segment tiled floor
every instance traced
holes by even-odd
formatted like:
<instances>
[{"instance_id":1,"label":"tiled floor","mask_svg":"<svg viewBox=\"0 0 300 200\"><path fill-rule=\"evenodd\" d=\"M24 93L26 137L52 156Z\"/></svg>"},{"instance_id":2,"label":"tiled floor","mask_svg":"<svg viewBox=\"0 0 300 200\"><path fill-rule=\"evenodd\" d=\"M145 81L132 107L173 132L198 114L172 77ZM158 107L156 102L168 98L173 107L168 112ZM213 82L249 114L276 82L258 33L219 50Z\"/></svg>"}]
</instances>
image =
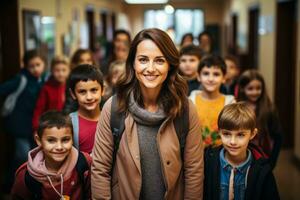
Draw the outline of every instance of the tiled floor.
<instances>
[{"instance_id":1,"label":"tiled floor","mask_svg":"<svg viewBox=\"0 0 300 200\"><path fill-rule=\"evenodd\" d=\"M294 163L292 161L292 157L293 155L292 150L282 150L279 157L278 163L275 169L274 170L274 174L276 178L277 183L281 199L284 200L300 200L300 169L296 167Z\"/></svg>"}]
</instances>

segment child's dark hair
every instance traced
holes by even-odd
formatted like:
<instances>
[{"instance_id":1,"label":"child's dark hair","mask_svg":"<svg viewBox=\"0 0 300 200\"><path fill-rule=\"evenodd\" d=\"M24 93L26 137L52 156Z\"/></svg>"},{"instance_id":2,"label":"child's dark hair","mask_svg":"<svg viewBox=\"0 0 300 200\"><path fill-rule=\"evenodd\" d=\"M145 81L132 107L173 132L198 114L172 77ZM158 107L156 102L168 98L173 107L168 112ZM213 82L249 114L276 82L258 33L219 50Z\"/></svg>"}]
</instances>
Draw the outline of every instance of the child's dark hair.
<instances>
[{"instance_id":1,"label":"child's dark hair","mask_svg":"<svg viewBox=\"0 0 300 200\"><path fill-rule=\"evenodd\" d=\"M115 30L115 32L113 34L113 40L115 40L117 36L117 35L121 34L125 34L127 36L129 44L131 43L131 37L129 32L123 29L117 29L119 30Z\"/></svg>"},{"instance_id":2,"label":"child's dark hair","mask_svg":"<svg viewBox=\"0 0 300 200\"><path fill-rule=\"evenodd\" d=\"M181 41L180 45L182 46L184 42L185 39L189 37L192 39L193 42L194 38L194 37L192 33L187 33L183 35Z\"/></svg>"},{"instance_id":3,"label":"child's dark hair","mask_svg":"<svg viewBox=\"0 0 300 200\"><path fill-rule=\"evenodd\" d=\"M90 80L93 81L97 81L100 85L103 90L103 75L101 71L96 67L92 65L86 64L81 64L83 65L79 65L72 70L69 77L68 83L69 87L72 91L73 92L75 92L75 87L78 82L83 81L85 82Z\"/></svg>"},{"instance_id":4,"label":"child's dark hair","mask_svg":"<svg viewBox=\"0 0 300 200\"><path fill-rule=\"evenodd\" d=\"M256 127L256 117L254 112L249 106L246 102L237 102L239 103L235 103L227 105L223 108L218 117L218 129L235 130L240 130L245 129L253 131Z\"/></svg>"},{"instance_id":5,"label":"child's dark hair","mask_svg":"<svg viewBox=\"0 0 300 200\"><path fill-rule=\"evenodd\" d=\"M29 50L24 53L23 60L24 67L27 68L30 61L31 59L32 61L32 59L37 57L42 59L44 63L46 63L46 59L44 55L39 51L35 49L31 50Z\"/></svg>"},{"instance_id":6,"label":"child's dark hair","mask_svg":"<svg viewBox=\"0 0 300 200\"><path fill-rule=\"evenodd\" d=\"M199 75L204 67L212 68L210 67L215 67L220 68L224 76L226 73L226 66L225 62L220 56L212 54L209 54L202 58L202 59L199 65L198 70Z\"/></svg>"},{"instance_id":7,"label":"child's dark hair","mask_svg":"<svg viewBox=\"0 0 300 200\"><path fill-rule=\"evenodd\" d=\"M70 128L72 131L73 133L73 128L71 118L70 119L69 115L66 115L61 112L53 110L50 110L41 115L41 116L39 119L39 123L37 131L39 137L41 138L43 134L43 131L48 128L52 128L55 127L59 129L62 128Z\"/></svg>"},{"instance_id":8,"label":"child's dark hair","mask_svg":"<svg viewBox=\"0 0 300 200\"><path fill-rule=\"evenodd\" d=\"M237 56L231 55L226 55L224 58L224 60L229 60L233 62L238 69L240 66L239 60Z\"/></svg>"},{"instance_id":9,"label":"child's dark hair","mask_svg":"<svg viewBox=\"0 0 300 200\"><path fill-rule=\"evenodd\" d=\"M192 44L190 45L184 46L180 51L180 57L184 55L189 55L196 56L200 61L202 57L203 57L204 53L201 48Z\"/></svg>"}]
</instances>

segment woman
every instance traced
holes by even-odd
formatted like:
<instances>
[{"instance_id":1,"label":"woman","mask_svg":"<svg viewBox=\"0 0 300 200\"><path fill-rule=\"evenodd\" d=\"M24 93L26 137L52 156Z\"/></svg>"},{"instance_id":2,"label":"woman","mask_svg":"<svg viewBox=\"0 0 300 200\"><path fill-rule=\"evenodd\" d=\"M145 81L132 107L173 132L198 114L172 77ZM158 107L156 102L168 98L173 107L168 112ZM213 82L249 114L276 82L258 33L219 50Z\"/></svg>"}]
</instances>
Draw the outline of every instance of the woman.
<instances>
[{"instance_id":1,"label":"woman","mask_svg":"<svg viewBox=\"0 0 300 200\"><path fill-rule=\"evenodd\" d=\"M119 145L115 161L113 163L114 140L110 125L111 107L112 99L108 100L103 108L97 128L95 145L93 151L92 178L92 193L93 199L188 199L202 199L203 183L203 151L199 120L193 104L187 101L186 95L187 86L182 77L178 75L179 56L175 46L167 34L159 29L146 29L137 34L130 49L126 64L126 76L120 81L117 92L119 110L127 113L125 121L125 129ZM189 105L189 130L186 137L185 148L181 159L180 147L173 121L175 117L183 113L185 103Z\"/></svg>"}]
</instances>

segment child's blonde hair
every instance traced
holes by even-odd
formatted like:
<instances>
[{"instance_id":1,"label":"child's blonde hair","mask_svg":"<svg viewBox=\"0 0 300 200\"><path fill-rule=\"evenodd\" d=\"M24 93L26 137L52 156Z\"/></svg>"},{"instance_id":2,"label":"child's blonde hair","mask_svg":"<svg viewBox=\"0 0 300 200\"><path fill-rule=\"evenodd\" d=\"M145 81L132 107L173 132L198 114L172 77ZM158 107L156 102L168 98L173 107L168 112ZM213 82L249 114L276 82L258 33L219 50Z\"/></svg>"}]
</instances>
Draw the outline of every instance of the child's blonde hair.
<instances>
[{"instance_id":1,"label":"child's blonde hair","mask_svg":"<svg viewBox=\"0 0 300 200\"><path fill-rule=\"evenodd\" d=\"M68 66L69 66L69 61L67 57L63 56L56 56L52 59L51 64L51 71L54 69L55 65L60 64L64 64Z\"/></svg>"},{"instance_id":2,"label":"child's blonde hair","mask_svg":"<svg viewBox=\"0 0 300 200\"><path fill-rule=\"evenodd\" d=\"M235 103L227 105L223 108L219 115L218 120L218 128L220 129L233 130L238 130L247 129L253 131L256 127L256 117L254 111L244 102L237 102L239 103Z\"/></svg>"}]
</instances>

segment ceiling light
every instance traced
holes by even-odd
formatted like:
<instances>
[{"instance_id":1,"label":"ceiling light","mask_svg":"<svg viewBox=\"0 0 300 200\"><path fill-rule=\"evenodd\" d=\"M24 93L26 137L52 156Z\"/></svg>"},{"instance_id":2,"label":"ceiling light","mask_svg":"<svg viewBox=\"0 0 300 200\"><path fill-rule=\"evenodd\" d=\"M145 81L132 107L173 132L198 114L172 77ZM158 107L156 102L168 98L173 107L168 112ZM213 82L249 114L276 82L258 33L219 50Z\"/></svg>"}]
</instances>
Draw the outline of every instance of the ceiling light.
<instances>
[{"instance_id":1,"label":"ceiling light","mask_svg":"<svg viewBox=\"0 0 300 200\"><path fill-rule=\"evenodd\" d=\"M168 0L125 0L126 3L131 4L164 4L168 2Z\"/></svg>"},{"instance_id":2,"label":"ceiling light","mask_svg":"<svg viewBox=\"0 0 300 200\"><path fill-rule=\"evenodd\" d=\"M173 6L172 6L168 4L168 6L167 4L164 8L164 11L168 14L173 14L174 13L174 9Z\"/></svg>"}]
</instances>

